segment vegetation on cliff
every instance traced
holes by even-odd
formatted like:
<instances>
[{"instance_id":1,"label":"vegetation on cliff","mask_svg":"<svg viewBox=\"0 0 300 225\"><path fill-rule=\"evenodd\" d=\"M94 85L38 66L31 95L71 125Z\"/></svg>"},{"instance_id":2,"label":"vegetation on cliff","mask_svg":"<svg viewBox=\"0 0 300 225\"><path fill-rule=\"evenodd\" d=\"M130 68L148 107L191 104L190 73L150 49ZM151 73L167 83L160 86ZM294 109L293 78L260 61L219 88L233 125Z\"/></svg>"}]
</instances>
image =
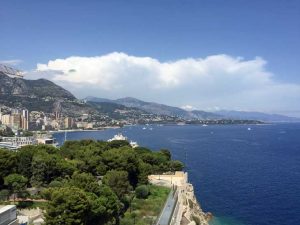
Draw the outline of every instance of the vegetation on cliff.
<instances>
[{"instance_id":1,"label":"vegetation on cliff","mask_svg":"<svg viewBox=\"0 0 300 225\"><path fill-rule=\"evenodd\" d=\"M28 197L27 188L32 187L36 188L41 191L30 198L41 198L48 202L45 207L46 211L46 224L102 224L120 224L120 219L128 209L132 200L135 195L135 188L139 192L143 191L140 185L147 185L147 177L149 174L165 172L171 170L180 170L184 167L181 162L172 160L169 150L152 151L146 148L132 148L127 141L116 141L110 142L86 140L81 141L67 141L62 147L58 148L43 145L22 147L19 151L16 152L0 149L0 191L1 199L5 200L13 194L18 198ZM150 189L149 194L149 199L154 198L153 192L154 189ZM145 193L138 197L148 198Z\"/></svg>"}]
</instances>

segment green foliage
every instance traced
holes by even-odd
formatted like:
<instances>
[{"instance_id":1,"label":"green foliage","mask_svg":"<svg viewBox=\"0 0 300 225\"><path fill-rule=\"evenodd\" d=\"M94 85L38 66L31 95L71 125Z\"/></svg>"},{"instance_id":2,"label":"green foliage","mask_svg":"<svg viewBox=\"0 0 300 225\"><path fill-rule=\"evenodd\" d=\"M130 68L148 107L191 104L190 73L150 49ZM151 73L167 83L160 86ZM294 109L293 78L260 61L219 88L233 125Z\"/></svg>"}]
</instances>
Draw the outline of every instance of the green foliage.
<instances>
[{"instance_id":1,"label":"green foliage","mask_svg":"<svg viewBox=\"0 0 300 225\"><path fill-rule=\"evenodd\" d=\"M4 190L0 190L0 201L7 201L10 195L10 191L6 189L2 189Z\"/></svg>"},{"instance_id":2,"label":"green foliage","mask_svg":"<svg viewBox=\"0 0 300 225\"><path fill-rule=\"evenodd\" d=\"M11 193L15 193L22 194L23 191L24 193L26 189L26 185L28 181L28 179L23 176L19 174L10 174L4 178L4 184L7 186Z\"/></svg>"},{"instance_id":3,"label":"green foliage","mask_svg":"<svg viewBox=\"0 0 300 225\"><path fill-rule=\"evenodd\" d=\"M177 160L173 161L169 161L168 164L168 165L171 171L180 171L184 168L184 164L181 162Z\"/></svg>"},{"instance_id":4,"label":"green foliage","mask_svg":"<svg viewBox=\"0 0 300 225\"><path fill-rule=\"evenodd\" d=\"M82 190L78 188L63 188L55 189L51 194L51 200L49 201L46 213L46 224L49 225L65 224L66 225L81 225L86 224L88 218L88 214L90 207L89 199L86 193Z\"/></svg>"},{"instance_id":5,"label":"green foliage","mask_svg":"<svg viewBox=\"0 0 300 225\"><path fill-rule=\"evenodd\" d=\"M108 168L108 170L120 170L127 171L128 173L128 178L130 183L134 188L138 182L138 174L139 160L138 160L136 152L130 147L120 147L122 148L115 149L111 149L106 151L102 154L103 160L105 164Z\"/></svg>"},{"instance_id":6,"label":"green foliage","mask_svg":"<svg viewBox=\"0 0 300 225\"><path fill-rule=\"evenodd\" d=\"M14 132L10 129L12 128L6 127L6 129L2 130L0 130L0 136L5 137L9 137L14 136Z\"/></svg>"},{"instance_id":7,"label":"green foliage","mask_svg":"<svg viewBox=\"0 0 300 225\"><path fill-rule=\"evenodd\" d=\"M114 140L110 142L108 142L108 147L111 148L120 148L125 146L130 147L130 145L128 141L124 140Z\"/></svg>"},{"instance_id":8,"label":"green foliage","mask_svg":"<svg viewBox=\"0 0 300 225\"><path fill-rule=\"evenodd\" d=\"M34 146L25 146L21 148L21 150L17 152L17 167L18 172L29 179L31 178L32 174L32 165L31 167L33 157L37 149L36 148L38 147Z\"/></svg>"},{"instance_id":9,"label":"green foliage","mask_svg":"<svg viewBox=\"0 0 300 225\"><path fill-rule=\"evenodd\" d=\"M16 170L17 161L15 153L11 151L3 149L0 149L0 180L2 177L2 179L6 176L10 174L15 172Z\"/></svg>"},{"instance_id":10,"label":"green foliage","mask_svg":"<svg viewBox=\"0 0 300 225\"><path fill-rule=\"evenodd\" d=\"M72 179L70 179L67 183L67 185L77 187L87 192L91 192L99 196L101 191L100 189L100 185L97 182L95 178L95 177L90 174L86 173L80 173L76 172L72 175Z\"/></svg>"},{"instance_id":11,"label":"green foliage","mask_svg":"<svg viewBox=\"0 0 300 225\"><path fill-rule=\"evenodd\" d=\"M64 183L62 181L54 180L51 182L50 183L48 186L48 187L53 188L59 188L64 186Z\"/></svg>"},{"instance_id":12,"label":"green foliage","mask_svg":"<svg viewBox=\"0 0 300 225\"><path fill-rule=\"evenodd\" d=\"M81 189L74 187L69 187L49 189L44 192L50 200L46 212L46 224L52 225L57 224L64 224L68 225L79 224L100 225L109 224L116 224L120 210L120 204L116 195L112 191L111 189L105 186L101 186L100 197L99 197L93 193L87 192Z\"/></svg>"},{"instance_id":13,"label":"green foliage","mask_svg":"<svg viewBox=\"0 0 300 225\"><path fill-rule=\"evenodd\" d=\"M160 152L167 157L168 160L171 160L171 154L169 150L167 149L161 149Z\"/></svg>"},{"instance_id":14,"label":"green foliage","mask_svg":"<svg viewBox=\"0 0 300 225\"><path fill-rule=\"evenodd\" d=\"M116 194L119 198L120 199L124 199L125 195L129 193L132 188L128 180L128 174L126 171L122 171L112 170L110 172L109 170L103 178L103 183L111 188Z\"/></svg>"},{"instance_id":15,"label":"green foliage","mask_svg":"<svg viewBox=\"0 0 300 225\"><path fill-rule=\"evenodd\" d=\"M120 225L131 225L136 224L143 225L154 224L155 221L162 209L170 191L170 189L165 187L155 186L150 185L152 186L149 186L150 192L150 193L147 199L144 199L134 198L131 204L131 207L125 212L124 217L120 220Z\"/></svg>"},{"instance_id":16,"label":"green foliage","mask_svg":"<svg viewBox=\"0 0 300 225\"><path fill-rule=\"evenodd\" d=\"M140 199L144 199L148 197L149 193L149 189L148 186L144 185L142 185L138 186L135 190L135 193L136 197Z\"/></svg>"},{"instance_id":17,"label":"green foliage","mask_svg":"<svg viewBox=\"0 0 300 225\"><path fill-rule=\"evenodd\" d=\"M172 161L170 152L164 149L154 152L149 149L140 147L134 149L125 141L103 142L105 141L82 140L80 141L67 141L60 149L45 145L25 146L16 152L0 149L0 194L0 198L5 200L9 194L18 192L22 194L27 187L43 187L41 193L36 195L50 201L45 207L46 213L46 224L66 224L111 225L120 223L119 219L130 205L137 210L127 216L128 211L120 224L132 224L135 214L139 225L144 223L142 217L150 224L149 218L158 214L160 210L168 191L150 186L150 192L147 186L149 174L180 170L184 167L180 161ZM131 202L135 187L136 198ZM1 190L5 188L9 190Z\"/></svg>"}]
</instances>

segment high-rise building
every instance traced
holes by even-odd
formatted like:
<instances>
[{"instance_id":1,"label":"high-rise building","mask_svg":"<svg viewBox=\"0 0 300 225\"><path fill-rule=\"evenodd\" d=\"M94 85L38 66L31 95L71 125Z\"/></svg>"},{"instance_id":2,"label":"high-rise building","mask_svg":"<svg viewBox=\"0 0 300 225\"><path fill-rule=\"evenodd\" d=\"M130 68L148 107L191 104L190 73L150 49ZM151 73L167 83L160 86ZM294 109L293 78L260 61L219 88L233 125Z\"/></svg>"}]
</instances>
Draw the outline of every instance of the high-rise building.
<instances>
[{"instance_id":1,"label":"high-rise building","mask_svg":"<svg viewBox=\"0 0 300 225\"><path fill-rule=\"evenodd\" d=\"M9 115L2 115L1 118L2 123L5 125L10 126L11 124L11 116Z\"/></svg>"},{"instance_id":2,"label":"high-rise building","mask_svg":"<svg viewBox=\"0 0 300 225\"><path fill-rule=\"evenodd\" d=\"M22 109L22 129L24 130L28 130L29 124L29 114L28 110L24 109L23 111Z\"/></svg>"},{"instance_id":3,"label":"high-rise building","mask_svg":"<svg viewBox=\"0 0 300 225\"><path fill-rule=\"evenodd\" d=\"M28 120L29 120L29 113L27 109L23 109L22 112L22 116Z\"/></svg>"},{"instance_id":4,"label":"high-rise building","mask_svg":"<svg viewBox=\"0 0 300 225\"><path fill-rule=\"evenodd\" d=\"M12 128L17 130L21 128L22 128L22 119L21 114L14 114L12 115L11 116L11 126Z\"/></svg>"},{"instance_id":5,"label":"high-rise building","mask_svg":"<svg viewBox=\"0 0 300 225\"><path fill-rule=\"evenodd\" d=\"M23 116L21 116L21 121L22 119L21 124L22 122L21 126L22 130L28 130L28 120Z\"/></svg>"},{"instance_id":6,"label":"high-rise building","mask_svg":"<svg viewBox=\"0 0 300 225\"><path fill-rule=\"evenodd\" d=\"M12 115L15 114L20 114L20 110L18 109L12 109L11 113Z\"/></svg>"},{"instance_id":7,"label":"high-rise building","mask_svg":"<svg viewBox=\"0 0 300 225\"><path fill-rule=\"evenodd\" d=\"M64 128L69 129L67 128L72 128L73 126L73 118L69 117L66 117L64 120Z\"/></svg>"}]
</instances>

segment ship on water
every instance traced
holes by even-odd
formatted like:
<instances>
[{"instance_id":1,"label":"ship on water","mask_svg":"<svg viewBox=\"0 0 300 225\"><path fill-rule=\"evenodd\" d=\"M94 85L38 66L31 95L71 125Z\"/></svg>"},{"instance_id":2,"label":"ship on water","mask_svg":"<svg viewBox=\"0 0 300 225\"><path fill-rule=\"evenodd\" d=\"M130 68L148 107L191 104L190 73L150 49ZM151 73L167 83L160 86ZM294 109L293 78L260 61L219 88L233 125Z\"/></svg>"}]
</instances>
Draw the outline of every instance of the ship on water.
<instances>
[{"instance_id":1,"label":"ship on water","mask_svg":"<svg viewBox=\"0 0 300 225\"><path fill-rule=\"evenodd\" d=\"M108 142L113 142L111 141L119 140L128 141L128 138L124 136L120 133L115 135L114 136L114 137L110 139L108 139ZM132 147L133 148L139 147L138 143L133 141L130 141L129 143Z\"/></svg>"}]
</instances>

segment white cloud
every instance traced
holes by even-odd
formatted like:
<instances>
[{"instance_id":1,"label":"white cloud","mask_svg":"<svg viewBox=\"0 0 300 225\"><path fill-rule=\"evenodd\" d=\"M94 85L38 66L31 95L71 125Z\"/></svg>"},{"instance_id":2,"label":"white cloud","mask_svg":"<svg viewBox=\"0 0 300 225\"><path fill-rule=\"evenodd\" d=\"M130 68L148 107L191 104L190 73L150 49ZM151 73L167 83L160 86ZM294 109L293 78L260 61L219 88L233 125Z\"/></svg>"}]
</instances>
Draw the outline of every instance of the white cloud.
<instances>
[{"instance_id":1,"label":"white cloud","mask_svg":"<svg viewBox=\"0 0 300 225\"><path fill-rule=\"evenodd\" d=\"M189 111L195 110L197 109L193 106L189 105L185 105L180 107L183 109Z\"/></svg>"},{"instance_id":2,"label":"white cloud","mask_svg":"<svg viewBox=\"0 0 300 225\"><path fill-rule=\"evenodd\" d=\"M23 61L19 59L16 59L12 60L0 60L0 64L3 64L9 66L14 66L18 65L23 62Z\"/></svg>"},{"instance_id":3,"label":"white cloud","mask_svg":"<svg viewBox=\"0 0 300 225\"><path fill-rule=\"evenodd\" d=\"M232 57L228 55L215 55L204 58L187 58L174 61L162 62L154 58L130 56L124 53L115 52L107 55L92 57L77 57L73 56L68 58L52 60L45 64L37 64L38 74L43 74L47 78L67 88L78 96L83 97L90 95L113 98L129 96L140 98L146 100L160 102L178 106L183 105L192 105L199 109L219 107L230 109L235 108L264 111L289 109L290 110L300 110L300 86L295 84L285 84L274 81L272 73L265 69L266 61L258 57L249 61L239 57Z\"/></svg>"}]
</instances>

